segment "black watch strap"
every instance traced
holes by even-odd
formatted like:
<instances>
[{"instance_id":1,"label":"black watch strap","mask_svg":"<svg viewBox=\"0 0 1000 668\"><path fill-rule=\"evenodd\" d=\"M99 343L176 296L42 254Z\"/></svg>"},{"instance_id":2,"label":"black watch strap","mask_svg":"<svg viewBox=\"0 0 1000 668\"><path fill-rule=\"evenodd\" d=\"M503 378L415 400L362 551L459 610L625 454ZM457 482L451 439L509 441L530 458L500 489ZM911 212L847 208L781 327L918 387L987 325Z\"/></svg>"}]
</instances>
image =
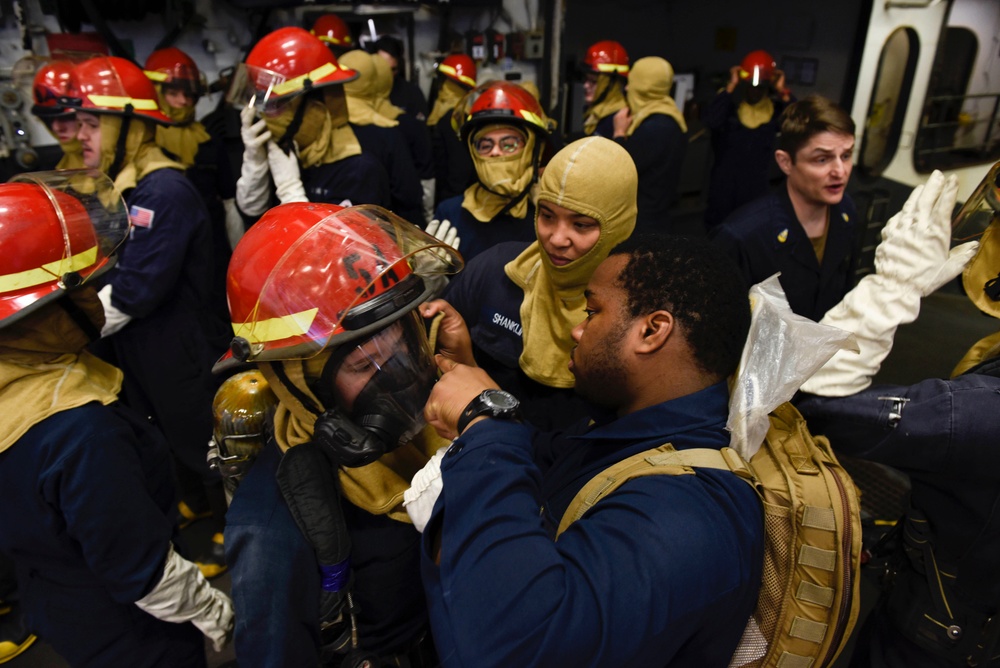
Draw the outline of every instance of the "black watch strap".
<instances>
[{"instance_id":1,"label":"black watch strap","mask_svg":"<svg viewBox=\"0 0 1000 668\"><path fill-rule=\"evenodd\" d=\"M513 395L501 390L490 389L484 391L470 402L463 411L459 418L457 425L457 431L460 436L474 419L483 415L495 418L518 420L520 415L519 402Z\"/></svg>"}]
</instances>

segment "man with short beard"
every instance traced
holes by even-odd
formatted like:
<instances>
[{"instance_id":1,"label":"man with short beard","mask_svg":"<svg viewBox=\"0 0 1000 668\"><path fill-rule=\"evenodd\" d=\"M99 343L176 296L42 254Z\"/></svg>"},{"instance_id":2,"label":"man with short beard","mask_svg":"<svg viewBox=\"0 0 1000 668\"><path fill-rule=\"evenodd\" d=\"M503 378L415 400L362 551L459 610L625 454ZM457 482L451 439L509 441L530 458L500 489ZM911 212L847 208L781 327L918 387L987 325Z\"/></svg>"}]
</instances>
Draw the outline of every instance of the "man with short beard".
<instances>
[{"instance_id":1,"label":"man with short beard","mask_svg":"<svg viewBox=\"0 0 1000 668\"><path fill-rule=\"evenodd\" d=\"M727 471L699 470L696 475L653 475L629 480L553 539L571 500L589 480L615 463L668 442L676 449L727 447L728 378L736 369L751 321L746 288L734 266L703 242L676 236L637 236L617 246L596 270L586 290L587 319L572 331L576 345L569 364L579 392L603 411L562 434L538 434L518 422L518 399L500 390L483 370L438 357L443 374L429 400L424 415L442 436L456 438L440 464L443 487L423 532L423 574L435 642L445 666L573 665L726 666L756 603L761 577L764 532L761 506L750 487Z\"/></svg>"}]
</instances>

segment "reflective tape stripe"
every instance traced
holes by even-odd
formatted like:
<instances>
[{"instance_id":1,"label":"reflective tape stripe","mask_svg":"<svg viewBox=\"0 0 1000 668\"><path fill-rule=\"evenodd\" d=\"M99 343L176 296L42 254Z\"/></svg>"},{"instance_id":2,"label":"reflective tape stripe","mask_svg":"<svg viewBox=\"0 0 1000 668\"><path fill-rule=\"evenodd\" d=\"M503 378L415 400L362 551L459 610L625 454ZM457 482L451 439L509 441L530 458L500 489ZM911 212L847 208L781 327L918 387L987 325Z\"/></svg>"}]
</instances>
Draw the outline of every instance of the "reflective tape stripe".
<instances>
[{"instance_id":1,"label":"reflective tape stripe","mask_svg":"<svg viewBox=\"0 0 1000 668\"><path fill-rule=\"evenodd\" d=\"M318 312L318 308L313 308L305 311L270 319L245 323L231 323L235 336L244 338L251 343L264 343L282 340L302 335L309 331Z\"/></svg>"},{"instance_id":2,"label":"reflective tape stripe","mask_svg":"<svg viewBox=\"0 0 1000 668\"><path fill-rule=\"evenodd\" d=\"M168 78L168 74L163 72L154 71L150 71L144 70L144 74L151 80L158 82L165 82Z\"/></svg>"},{"instance_id":3,"label":"reflective tape stripe","mask_svg":"<svg viewBox=\"0 0 1000 668\"><path fill-rule=\"evenodd\" d=\"M476 85L476 81L470 77L458 74L454 67L442 64L437 67L439 71L452 76L458 79L462 82L473 87Z\"/></svg>"},{"instance_id":4,"label":"reflective tape stripe","mask_svg":"<svg viewBox=\"0 0 1000 668\"><path fill-rule=\"evenodd\" d=\"M837 553L832 550L826 550L812 546L807 545L803 545L800 550L798 560L800 564L817 568L828 571L834 571L836 564Z\"/></svg>"},{"instance_id":5,"label":"reflective tape stripe","mask_svg":"<svg viewBox=\"0 0 1000 668\"><path fill-rule=\"evenodd\" d=\"M527 110L523 110L519 112L522 118L542 128L546 128L547 127L544 121L540 117L535 114Z\"/></svg>"},{"instance_id":6,"label":"reflective tape stripe","mask_svg":"<svg viewBox=\"0 0 1000 668\"><path fill-rule=\"evenodd\" d=\"M43 265L41 267L7 275L0 276L0 293L11 292L46 283L61 278L64 274L81 270L96 264L98 247L95 246L76 255Z\"/></svg>"},{"instance_id":7,"label":"reflective tape stripe","mask_svg":"<svg viewBox=\"0 0 1000 668\"><path fill-rule=\"evenodd\" d=\"M321 41L339 46L348 44L352 43L351 39L349 36L341 40L335 37L331 37L324 35L316 35Z\"/></svg>"},{"instance_id":8,"label":"reflective tape stripe","mask_svg":"<svg viewBox=\"0 0 1000 668\"><path fill-rule=\"evenodd\" d=\"M794 617L789 635L793 637L803 639L811 642L818 643L822 642L828 628L828 624L813 621L798 617Z\"/></svg>"},{"instance_id":9,"label":"reflective tape stripe","mask_svg":"<svg viewBox=\"0 0 1000 668\"><path fill-rule=\"evenodd\" d=\"M801 582L796 593L796 599L829 608L832 606L835 596L835 591L833 588L820 586L812 583L805 582Z\"/></svg>"},{"instance_id":10,"label":"reflective tape stripe","mask_svg":"<svg viewBox=\"0 0 1000 668\"><path fill-rule=\"evenodd\" d=\"M622 65L606 63L596 64L596 69L602 73L614 73L625 74L629 72L629 65Z\"/></svg>"},{"instance_id":11,"label":"reflective tape stripe","mask_svg":"<svg viewBox=\"0 0 1000 668\"><path fill-rule=\"evenodd\" d=\"M802 525L808 527L829 531L836 531L836 520L833 508L825 508L806 505L803 511Z\"/></svg>"},{"instance_id":12,"label":"reflective tape stripe","mask_svg":"<svg viewBox=\"0 0 1000 668\"><path fill-rule=\"evenodd\" d=\"M124 109L126 105L131 105L134 109L147 111L154 110L158 110L158 104L156 100L142 99L137 99L129 97L117 96L95 95L89 95L88 98L93 104L99 107L118 109Z\"/></svg>"},{"instance_id":13,"label":"reflective tape stripe","mask_svg":"<svg viewBox=\"0 0 1000 668\"><path fill-rule=\"evenodd\" d=\"M335 72L338 67L331 63L326 63L310 72L285 81L276 85L272 88L273 93L280 96L294 92L303 88L304 80L316 81Z\"/></svg>"}]
</instances>

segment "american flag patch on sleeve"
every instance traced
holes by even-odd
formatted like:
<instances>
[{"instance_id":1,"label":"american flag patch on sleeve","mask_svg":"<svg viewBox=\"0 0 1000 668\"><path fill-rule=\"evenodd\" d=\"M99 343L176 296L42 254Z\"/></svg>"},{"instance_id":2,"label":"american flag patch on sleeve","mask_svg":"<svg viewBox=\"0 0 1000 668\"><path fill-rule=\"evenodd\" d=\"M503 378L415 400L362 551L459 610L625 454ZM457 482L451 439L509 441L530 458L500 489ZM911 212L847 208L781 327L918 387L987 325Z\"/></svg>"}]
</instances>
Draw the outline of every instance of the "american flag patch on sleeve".
<instances>
[{"instance_id":1,"label":"american flag patch on sleeve","mask_svg":"<svg viewBox=\"0 0 1000 668\"><path fill-rule=\"evenodd\" d=\"M136 206L132 206L130 209L129 216L133 225L133 226L151 229L155 212L154 210Z\"/></svg>"}]
</instances>

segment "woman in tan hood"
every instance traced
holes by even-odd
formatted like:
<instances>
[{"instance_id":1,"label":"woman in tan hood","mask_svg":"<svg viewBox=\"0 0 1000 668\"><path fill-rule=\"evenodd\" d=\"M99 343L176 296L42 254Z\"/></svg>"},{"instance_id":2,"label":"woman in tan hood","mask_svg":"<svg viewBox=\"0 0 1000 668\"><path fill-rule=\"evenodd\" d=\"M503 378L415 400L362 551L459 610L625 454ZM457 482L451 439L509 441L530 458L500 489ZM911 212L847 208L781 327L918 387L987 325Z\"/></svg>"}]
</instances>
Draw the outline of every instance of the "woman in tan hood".
<instances>
[{"instance_id":1,"label":"woman in tan hood","mask_svg":"<svg viewBox=\"0 0 1000 668\"><path fill-rule=\"evenodd\" d=\"M629 73L626 97L629 106L616 113L614 120L614 139L624 146L633 160L639 175L637 229L643 232L670 232L669 210L676 200L683 159L687 143L687 126L682 113L670 95L674 74L673 69L667 61L658 57L648 57L637 60Z\"/></svg>"},{"instance_id":2,"label":"woman in tan hood","mask_svg":"<svg viewBox=\"0 0 1000 668\"><path fill-rule=\"evenodd\" d=\"M584 291L591 276L613 247L630 236L635 224L638 175L628 153L614 142L597 136L573 142L557 153L548 164L539 184L535 223L536 239L533 243L515 242L500 244L478 256L447 288L443 299L425 306L422 313L426 318L438 312L463 318L471 336L475 362L503 387L519 398L526 420L543 430L563 428L588 412L586 404L571 391L575 380L568 367L573 344L570 331L586 317ZM452 343L442 337L443 349Z\"/></svg>"}]
</instances>

